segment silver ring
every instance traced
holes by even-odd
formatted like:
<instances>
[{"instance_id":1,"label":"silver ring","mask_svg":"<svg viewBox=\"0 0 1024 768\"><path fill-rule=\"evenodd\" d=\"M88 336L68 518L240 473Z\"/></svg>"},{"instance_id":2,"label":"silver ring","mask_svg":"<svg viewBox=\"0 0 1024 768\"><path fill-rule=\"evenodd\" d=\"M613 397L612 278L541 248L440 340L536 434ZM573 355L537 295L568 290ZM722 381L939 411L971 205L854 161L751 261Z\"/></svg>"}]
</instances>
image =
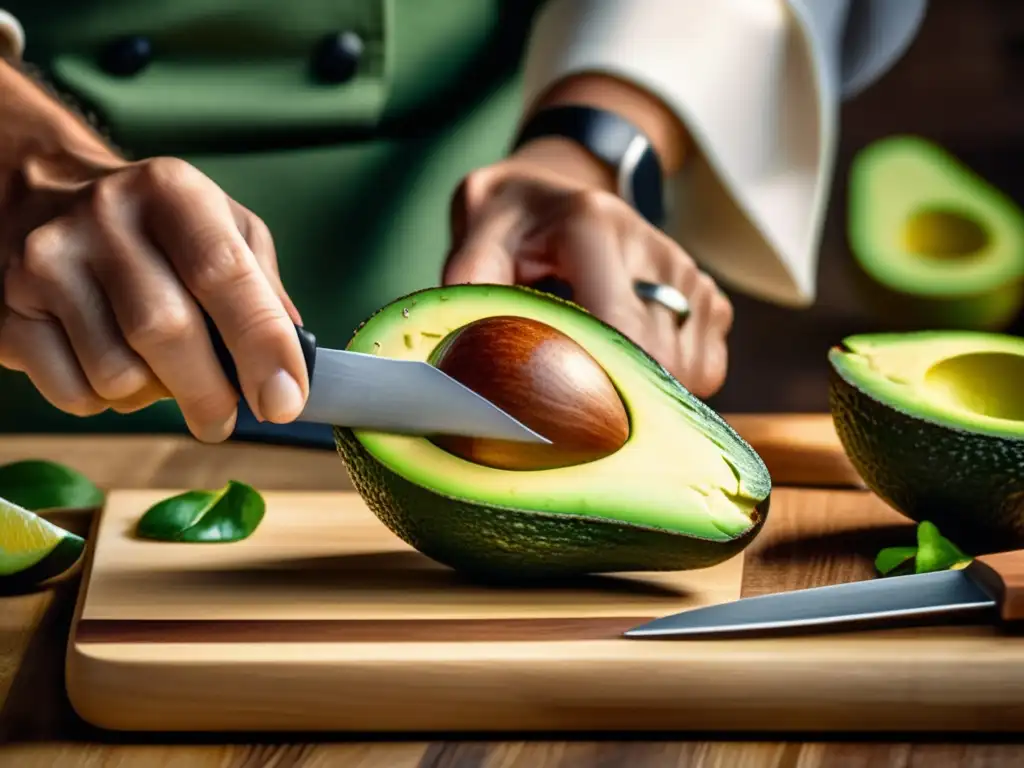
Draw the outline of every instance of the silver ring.
<instances>
[{"instance_id":1,"label":"silver ring","mask_svg":"<svg viewBox=\"0 0 1024 768\"><path fill-rule=\"evenodd\" d=\"M665 284L654 283L640 280L635 280L634 285L636 293L643 299L659 303L679 315L681 321L686 319L690 313L690 306L688 301L682 293L672 286Z\"/></svg>"}]
</instances>

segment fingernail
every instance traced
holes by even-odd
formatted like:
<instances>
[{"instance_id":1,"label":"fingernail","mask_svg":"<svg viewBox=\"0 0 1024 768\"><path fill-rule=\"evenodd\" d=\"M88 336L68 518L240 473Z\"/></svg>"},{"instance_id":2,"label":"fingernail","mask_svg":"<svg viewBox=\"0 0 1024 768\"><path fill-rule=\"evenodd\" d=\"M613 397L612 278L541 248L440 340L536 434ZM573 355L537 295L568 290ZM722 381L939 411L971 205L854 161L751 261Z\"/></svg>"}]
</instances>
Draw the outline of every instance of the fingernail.
<instances>
[{"instance_id":1,"label":"fingernail","mask_svg":"<svg viewBox=\"0 0 1024 768\"><path fill-rule=\"evenodd\" d=\"M293 377L284 370L279 370L264 383L260 393L260 414L265 420L278 423L292 422L299 414L303 406L303 397L300 387Z\"/></svg>"}]
</instances>

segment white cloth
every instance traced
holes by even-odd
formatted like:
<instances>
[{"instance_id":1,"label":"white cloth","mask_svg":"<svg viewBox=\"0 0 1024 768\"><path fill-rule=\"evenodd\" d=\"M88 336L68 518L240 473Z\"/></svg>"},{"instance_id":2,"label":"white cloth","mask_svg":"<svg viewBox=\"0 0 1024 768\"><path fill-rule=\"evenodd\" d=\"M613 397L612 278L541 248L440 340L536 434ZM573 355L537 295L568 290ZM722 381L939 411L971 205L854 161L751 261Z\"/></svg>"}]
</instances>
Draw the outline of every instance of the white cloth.
<instances>
[{"instance_id":1,"label":"white cloth","mask_svg":"<svg viewBox=\"0 0 1024 768\"><path fill-rule=\"evenodd\" d=\"M666 231L723 284L765 300L791 306L808 306L815 299L819 246L834 165L839 104L877 80L906 50L920 26L928 0L548 0L538 13L526 54L524 100L528 106L555 81L578 72L603 72L634 82L660 97L681 119L696 146L679 173L665 180L669 214Z\"/></svg>"},{"instance_id":2,"label":"white cloth","mask_svg":"<svg viewBox=\"0 0 1024 768\"><path fill-rule=\"evenodd\" d=\"M23 54L25 43L25 38L22 26L12 14L0 8L0 58L6 58L20 60Z\"/></svg>"},{"instance_id":3,"label":"white cloth","mask_svg":"<svg viewBox=\"0 0 1024 768\"><path fill-rule=\"evenodd\" d=\"M551 84L565 76L586 71L606 72L634 82L658 95L680 118L698 147L679 174L665 180L669 215L666 231L724 284L762 299L793 306L809 306L815 298L819 245L835 158L839 103L875 82L903 53L917 34L928 0L547 0L540 10L527 48L524 97L528 105ZM26 35L16 18L0 8L0 54L7 39L10 57L21 58Z\"/></svg>"}]
</instances>

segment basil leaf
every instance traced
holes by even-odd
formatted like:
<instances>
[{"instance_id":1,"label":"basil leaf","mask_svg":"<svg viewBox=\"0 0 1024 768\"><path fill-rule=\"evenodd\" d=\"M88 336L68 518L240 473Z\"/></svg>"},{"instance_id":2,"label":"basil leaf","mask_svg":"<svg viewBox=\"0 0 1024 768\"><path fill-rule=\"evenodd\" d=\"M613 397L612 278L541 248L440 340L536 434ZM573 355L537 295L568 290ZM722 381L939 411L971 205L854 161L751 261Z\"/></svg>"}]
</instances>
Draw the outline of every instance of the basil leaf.
<instances>
[{"instance_id":1,"label":"basil leaf","mask_svg":"<svg viewBox=\"0 0 1024 768\"><path fill-rule=\"evenodd\" d=\"M916 573L923 573L964 567L971 561L970 557L963 552L954 544L943 536L934 524L924 520L918 527L918 552L916 558L915 567Z\"/></svg>"},{"instance_id":2,"label":"basil leaf","mask_svg":"<svg viewBox=\"0 0 1024 768\"><path fill-rule=\"evenodd\" d=\"M186 542L231 542L245 539L254 532L262 520L265 512L264 498L250 486L233 480L217 491L193 490L164 499L148 509L137 524L137 533L140 537L167 541Z\"/></svg>"},{"instance_id":3,"label":"basil leaf","mask_svg":"<svg viewBox=\"0 0 1024 768\"><path fill-rule=\"evenodd\" d=\"M41 460L22 460L0 466L0 497L25 509L32 511L52 509L80 509L95 508L103 505L104 493L83 474L71 468L51 461Z\"/></svg>"},{"instance_id":4,"label":"basil leaf","mask_svg":"<svg viewBox=\"0 0 1024 768\"><path fill-rule=\"evenodd\" d=\"M897 546L886 548L880 551L876 559L875 564L876 568L882 575L886 575L907 564L914 558L917 552L917 547L911 546Z\"/></svg>"}]
</instances>

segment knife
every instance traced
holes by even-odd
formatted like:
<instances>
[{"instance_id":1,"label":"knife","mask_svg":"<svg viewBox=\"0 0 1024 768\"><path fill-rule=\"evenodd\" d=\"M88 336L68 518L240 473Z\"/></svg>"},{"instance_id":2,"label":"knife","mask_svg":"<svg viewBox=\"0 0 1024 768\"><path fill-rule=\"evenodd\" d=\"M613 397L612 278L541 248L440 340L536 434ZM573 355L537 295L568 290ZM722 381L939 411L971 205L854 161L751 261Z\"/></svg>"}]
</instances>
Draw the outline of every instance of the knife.
<instances>
[{"instance_id":1,"label":"knife","mask_svg":"<svg viewBox=\"0 0 1024 768\"><path fill-rule=\"evenodd\" d=\"M296 421L332 425L410 435L449 434L472 437L550 444L549 440L528 427L483 397L427 362L404 360L350 351L318 347L314 334L297 324L295 328L305 360L311 387L306 404ZM212 318L204 312L205 323L217 357L228 379L237 392L241 390L235 362Z\"/></svg>"},{"instance_id":2,"label":"knife","mask_svg":"<svg viewBox=\"0 0 1024 768\"><path fill-rule=\"evenodd\" d=\"M748 633L766 630L814 626L829 626L910 617L922 618L955 614L992 613L1004 622L1024 620L1024 549L976 557L963 569L890 577L758 596L689 610L663 617L627 630L624 635L631 638L701 636Z\"/></svg>"}]
</instances>

